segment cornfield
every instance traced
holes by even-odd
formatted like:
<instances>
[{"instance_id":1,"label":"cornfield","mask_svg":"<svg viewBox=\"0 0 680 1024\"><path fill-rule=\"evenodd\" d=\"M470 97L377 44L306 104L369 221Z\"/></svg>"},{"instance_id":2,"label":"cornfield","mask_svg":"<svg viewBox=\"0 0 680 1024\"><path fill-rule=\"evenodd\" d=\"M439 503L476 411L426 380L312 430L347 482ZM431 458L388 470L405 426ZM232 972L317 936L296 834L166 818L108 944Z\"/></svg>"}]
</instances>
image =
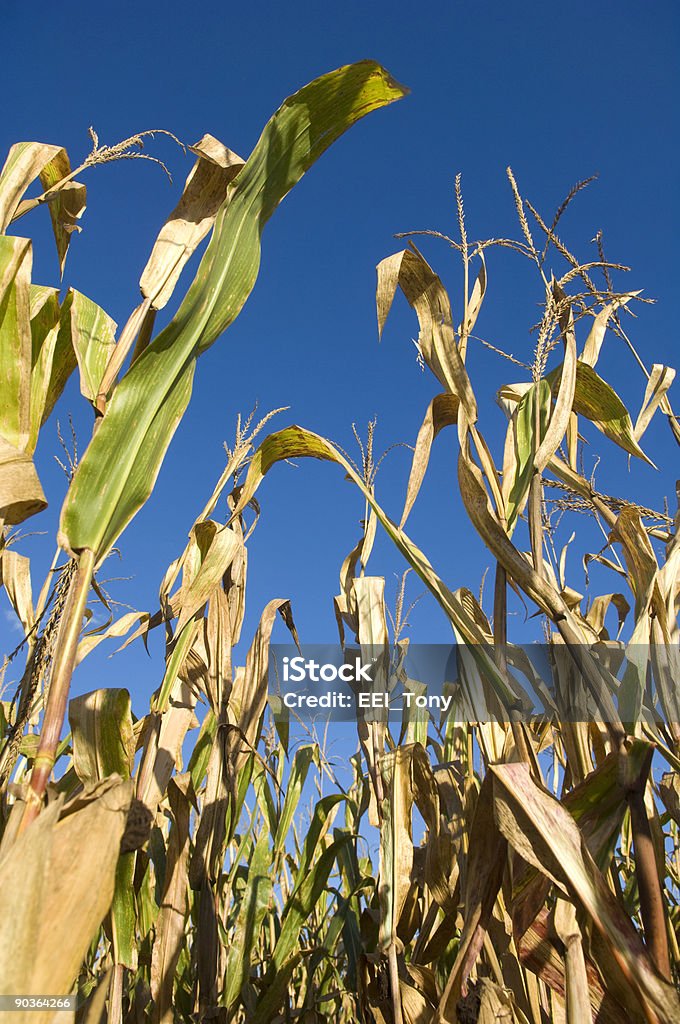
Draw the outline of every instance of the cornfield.
<instances>
[{"instance_id":1,"label":"cornfield","mask_svg":"<svg viewBox=\"0 0 680 1024\"><path fill-rule=\"evenodd\" d=\"M245 162L211 135L201 138L180 200L158 235L140 280L141 300L120 332L106 312L80 292L31 283L32 241L11 233L24 215L48 206L61 270L87 199L81 176L102 162L140 153L141 135L93 152L76 171L59 147L18 142L0 172L0 452L1 580L24 637L3 659L0 713L0 1007L14 1022L163 1023L216 1019L227 1024L471 1024L606 1024L680 1024L680 740L678 612L680 601L679 514L602 492L583 471L584 432L594 425L610 458L653 460L642 446L651 418L662 415L680 445L680 426L668 398L675 371L640 357L626 331L627 313L644 302L638 291L617 292L612 277L624 269L604 257L583 264L561 241L558 222L585 182L578 183L550 222L526 200L507 169L519 221L518 239L468 240L460 179L456 179L459 236L427 241L455 251L463 273L459 310L412 236L378 265L377 314L381 333L398 290L417 316L417 359L437 381L415 442L403 512L390 517L378 500L372 424L357 464L339 445L298 425L266 434L273 414L240 418L222 473L159 584L158 608L91 623L93 604L106 601L97 573L147 499L189 400L197 360L233 323L256 283L263 226L286 194L343 131L406 93L382 67L366 60L320 77L283 102ZM452 714L356 715L357 742L347 778L337 771L324 744L269 708L270 642L279 617L299 646L291 602L277 597L264 607L254 637L242 639L249 543L261 514L257 488L276 464L309 457L334 463L354 487L364 514L361 536L342 564L334 606L344 650L385 650L392 671L414 692L427 681L403 678L409 642L404 577L391 615L383 577L368 574L368 564L379 526L443 612L457 650L456 694L484 693L488 715ZM476 388L465 362L487 290L487 258L498 249L533 265L544 298L525 362L511 355L513 378L496 396L506 419L500 457L483 435ZM490 613L477 580L452 590L406 531L438 433L457 434L457 489L469 521L457 530L477 532L495 569ZM33 460L38 438L72 374L94 416L92 436L71 477L60 515L56 554L35 600L20 526L48 504ZM69 699L73 671L100 645L145 643L154 630L165 640L147 712L136 718L127 689L100 689ZM543 715L525 715L520 694L542 687L524 647L510 636L509 592L543 623L542 643L559 682ZM613 575L615 591L584 596L567 576L568 537L586 515L602 530L603 547L588 557ZM636 421L600 372L612 340L631 351L642 393ZM169 303L196 248L210 236L199 266L167 326L155 333L155 315ZM570 697L579 686L585 712L575 715Z\"/></svg>"}]
</instances>

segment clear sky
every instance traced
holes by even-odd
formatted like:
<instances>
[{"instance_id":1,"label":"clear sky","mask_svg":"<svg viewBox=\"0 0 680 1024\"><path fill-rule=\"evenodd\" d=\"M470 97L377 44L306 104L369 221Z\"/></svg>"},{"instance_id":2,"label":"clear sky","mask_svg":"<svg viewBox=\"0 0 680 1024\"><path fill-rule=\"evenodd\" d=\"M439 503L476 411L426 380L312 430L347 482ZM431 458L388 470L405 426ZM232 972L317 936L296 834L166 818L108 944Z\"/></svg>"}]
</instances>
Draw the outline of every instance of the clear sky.
<instances>
[{"instance_id":1,"label":"clear sky","mask_svg":"<svg viewBox=\"0 0 680 1024\"><path fill-rule=\"evenodd\" d=\"M153 611L164 567L182 551L187 532L223 466L222 441L232 439L236 412L290 405L278 425L296 421L352 449L351 425L378 415L377 449L412 441L437 384L414 361L415 317L400 301L379 346L374 311L375 264L401 246L393 233L418 228L456 231L453 181L462 171L468 230L472 238L519 234L504 167L511 163L523 191L548 217L574 182L598 171L600 179L569 208L561 233L582 258L596 258L592 237L602 228L609 257L634 268L620 288L640 288L659 302L640 308L631 333L646 362L677 363L678 107L680 11L672 0L648 4L576 0L568 5L531 2L323 3L109 2L31 5L5 0L0 17L3 32L1 150L22 139L64 144L74 165L88 153L88 125L109 145L144 128L168 128L188 144L209 131L245 158L278 103L316 75L364 57L376 58L412 91L406 99L363 120L330 150L278 209L265 232L260 280L238 321L199 363L192 403L170 450L153 497L120 541L122 559L103 575L133 577L109 587L119 601ZM341 561L356 541L363 503L335 467L306 462L274 469L260 493L264 513L251 543L246 638L251 636L263 605L272 597L291 597L303 641L326 642L336 637L332 601ZM165 139L149 146L173 171L173 186L151 162L121 162L88 172L88 208L69 254L65 278L123 323L138 299L137 282L155 235L177 199L192 161ZM488 558L466 523L456 493L453 431L438 438L426 483L407 528L451 586L477 589ZM494 250L488 262L489 287L477 331L495 344L528 361L541 292L537 277L514 255ZM596 480L607 493L624 489L648 505L672 499L678 450L660 418L644 440L663 471L635 465L590 429L591 451L607 451ZM52 457L58 450L54 416L42 433L37 461L51 508L27 526L49 534L33 540L35 589L49 561L65 481ZM482 405L482 427L499 459L504 420L492 398L502 382L523 379L524 372L475 344L468 362ZM108 661L96 655L77 677L77 689L125 683L142 702L159 681L158 671L137 654ZM624 346L613 338L599 368L637 415L645 383ZM377 480L378 498L398 520L410 463L406 449L395 449ZM56 261L43 210L16 226L36 238L34 281L56 284ZM428 598L413 615L414 640L447 642L451 636L443 616ZM444 242L423 247L451 290L455 316L462 289L460 267ZM72 410L82 447L90 433L89 413L73 381L58 410L63 425ZM380 539L370 568L391 580L402 568L398 555ZM576 586L583 585L578 559L574 558Z\"/></svg>"}]
</instances>

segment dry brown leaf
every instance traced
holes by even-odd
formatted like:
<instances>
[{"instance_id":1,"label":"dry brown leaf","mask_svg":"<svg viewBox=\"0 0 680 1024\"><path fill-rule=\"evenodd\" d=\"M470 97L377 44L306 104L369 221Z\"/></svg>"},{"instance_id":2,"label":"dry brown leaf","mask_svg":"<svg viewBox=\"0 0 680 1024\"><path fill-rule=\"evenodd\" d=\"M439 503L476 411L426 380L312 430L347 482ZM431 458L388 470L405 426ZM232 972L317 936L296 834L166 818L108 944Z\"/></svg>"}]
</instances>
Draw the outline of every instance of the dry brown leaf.
<instances>
[{"instance_id":1,"label":"dry brown leaf","mask_svg":"<svg viewBox=\"0 0 680 1024\"><path fill-rule=\"evenodd\" d=\"M418 495L428 464L433 440L443 428L457 422L459 403L457 396L447 393L442 393L434 397L429 405L417 437L411 468L404 507L399 528L403 528Z\"/></svg>"},{"instance_id":2,"label":"dry brown leaf","mask_svg":"<svg viewBox=\"0 0 680 1024\"><path fill-rule=\"evenodd\" d=\"M65 995L70 993L93 936L109 909L113 895L116 864L132 796L132 784L112 777L96 799L81 802L80 810L58 801L51 805L17 838L7 851L0 849L0 993ZM54 1011L36 1012L28 1011L16 1014L16 1024L48 1024Z\"/></svg>"},{"instance_id":3,"label":"dry brown leaf","mask_svg":"<svg viewBox=\"0 0 680 1024\"><path fill-rule=\"evenodd\" d=\"M30 559L9 548L0 549L0 581L4 588L26 635L30 632L34 624L34 616L30 570Z\"/></svg>"},{"instance_id":4,"label":"dry brown leaf","mask_svg":"<svg viewBox=\"0 0 680 1024\"><path fill-rule=\"evenodd\" d=\"M46 166L60 154L65 154L63 149L57 146L32 142L23 142L12 145L0 174L0 234L4 234L15 215L26 189L41 173Z\"/></svg>"},{"instance_id":5,"label":"dry brown leaf","mask_svg":"<svg viewBox=\"0 0 680 1024\"><path fill-rule=\"evenodd\" d=\"M601 310L595 317L581 356L580 361L594 367L597 363L609 320L616 309L626 305L630 300L641 293L637 291L619 296Z\"/></svg>"},{"instance_id":6,"label":"dry brown leaf","mask_svg":"<svg viewBox=\"0 0 680 1024\"><path fill-rule=\"evenodd\" d=\"M140 287L143 297L149 300L151 309L160 310L168 303L184 267L199 244L207 236L226 197L230 185L244 165L244 161L212 136L206 134L191 148L198 158L186 181L181 199L160 231L140 280Z\"/></svg>"},{"instance_id":7,"label":"dry brown leaf","mask_svg":"<svg viewBox=\"0 0 680 1024\"><path fill-rule=\"evenodd\" d=\"M635 440L639 441L649 425L654 414L660 405L664 405L664 411L668 412L668 401L664 401L667 392L675 379L675 370L667 366L655 363L652 367L641 408L633 429Z\"/></svg>"},{"instance_id":8,"label":"dry brown leaf","mask_svg":"<svg viewBox=\"0 0 680 1024\"><path fill-rule=\"evenodd\" d=\"M405 250L382 261L378 266L378 282L376 296L379 332L381 334L398 285L417 314L420 328L418 343L423 359L444 387L458 398L468 423L475 424L477 417L477 406L466 369L455 341L451 310L448 296L439 278L418 251Z\"/></svg>"}]
</instances>

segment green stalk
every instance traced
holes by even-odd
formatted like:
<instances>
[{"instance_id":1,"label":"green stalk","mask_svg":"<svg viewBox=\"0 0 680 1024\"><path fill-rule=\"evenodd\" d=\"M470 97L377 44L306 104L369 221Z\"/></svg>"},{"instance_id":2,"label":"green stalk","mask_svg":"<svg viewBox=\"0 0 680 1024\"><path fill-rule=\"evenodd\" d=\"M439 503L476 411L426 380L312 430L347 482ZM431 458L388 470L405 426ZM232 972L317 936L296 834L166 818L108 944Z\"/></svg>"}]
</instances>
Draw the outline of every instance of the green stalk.
<instances>
[{"instance_id":1,"label":"green stalk","mask_svg":"<svg viewBox=\"0 0 680 1024\"><path fill-rule=\"evenodd\" d=\"M95 559L93 550L85 549L79 557L77 570L71 582L56 643L48 697L39 744L28 788L24 812L19 828L20 833L36 818L40 811L48 781L54 765L66 711L71 679L74 667L78 641L94 571Z\"/></svg>"},{"instance_id":2,"label":"green stalk","mask_svg":"<svg viewBox=\"0 0 680 1024\"><path fill-rule=\"evenodd\" d=\"M529 520L530 543L533 559L534 569L539 576L543 577L543 538L542 505L543 492L542 481L542 474L539 468L534 466L530 484L528 516ZM537 393L534 405L533 451L534 461L541 442L540 404Z\"/></svg>"}]
</instances>

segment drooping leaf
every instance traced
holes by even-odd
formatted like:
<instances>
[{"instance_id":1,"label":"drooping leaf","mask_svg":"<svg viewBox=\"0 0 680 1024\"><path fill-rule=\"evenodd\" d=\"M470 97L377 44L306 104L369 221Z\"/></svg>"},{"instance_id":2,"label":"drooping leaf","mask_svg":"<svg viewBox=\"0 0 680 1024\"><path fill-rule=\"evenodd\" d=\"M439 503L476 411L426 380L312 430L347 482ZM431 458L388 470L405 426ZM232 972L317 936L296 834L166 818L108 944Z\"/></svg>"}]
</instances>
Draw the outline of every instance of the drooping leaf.
<instances>
[{"instance_id":1,"label":"drooping leaf","mask_svg":"<svg viewBox=\"0 0 680 1024\"><path fill-rule=\"evenodd\" d=\"M645 393L644 399L634 427L635 440L639 441L649 424L656 410L661 406L665 406L665 411L668 412L668 402L665 397L676 376L675 370L667 366L655 363L652 367Z\"/></svg>"},{"instance_id":2,"label":"drooping leaf","mask_svg":"<svg viewBox=\"0 0 680 1024\"><path fill-rule=\"evenodd\" d=\"M9 444L0 436L0 516L7 525L16 525L47 507L47 503L33 461L32 455Z\"/></svg>"},{"instance_id":3,"label":"drooping leaf","mask_svg":"<svg viewBox=\"0 0 680 1024\"><path fill-rule=\"evenodd\" d=\"M618 615L618 628L617 637L620 632L630 611L630 606L625 596L619 592L595 596L586 614L586 618L596 634L606 640L607 636L602 635L605 630L605 617L611 604L616 608Z\"/></svg>"},{"instance_id":4,"label":"drooping leaf","mask_svg":"<svg viewBox=\"0 0 680 1024\"><path fill-rule=\"evenodd\" d=\"M0 175L0 234L4 234L16 213L25 191L47 166L51 162L64 152L61 147L33 142L20 142L11 147Z\"/></svg>"},{"instance_id":5,"label":"drooping leaf","mask_svg":"<svg viewBox=\"0 0 680 1024\"><path fill-rule=\"evenodd\" d=\"M73 740L73 763L78 776L85 785L96 784L115 774L128 780L132 773L135 748L129 691L122 689L101 689L71 700L69 708L69 719ZM114 890L111 908L111 927L115 962L133 970L137 968L136 915L134 888L135 854L129 852L121 855L116 866Z\"/></svg>"},{"instance_id":6,"label":"drooping leaf","mask_svg":"<svg viewBox=\"0 0 680 1024\"><path fill-rule=\"evenodd\" d=\"M382 261L378 266L378 281L376 295L379 335L381 335L397 289L400 287L409 303L415 310L420 328L418 343L424 361L449 393L457 397L469 423L474 423L477 418L477 406L464 363L455 341L451 310L448 296L440 280L421 254L415 250L404 250Z\"/></svg>"},{"instance_id":7,"label":"drooping leaf","mask_svg":"<svg viewBox=\"0 0 680 1024\"><path fill-rule=\"evenodd\" d=\"M492 779L488 774L482 784L469 831L469 852L467 865L465 889L465 919L456 957L441 995L436 1020L444 1023L452 1018L471 971L482 947L506 867L507 851L507 841L495 826L493 811L493 800Z\"/></svg>"},{"instance_id":8,"label":"drooping leaf","mask_svg":"<svg viewBox=\"0 0 680 1024\"><path fill-rule=\"evenodd\" d=\"M639 292L633 292L618 297L599 311L595 317L579 361L594 368L597 363L609 320L614 312L639 294Z\"/></svg>"},{"instance_id":9,"label":"drooping leaf","mask_svg":"<svg viewBox=\"0 0 680 1024\"><path fill-rule=\"evenodd\" d=\"M284 599L274 599L265 606L254 638L247 655L245 669L236 674L230 696L228 710L229 722L237 727L240 737L233 736L233 741L240 752L236 765L245 757L248 745L253 748L258 738L268 691L269 667L269 647L273 625L277 614L281 615L297 645L298 640L289 600Z\"/></svg>"},{"instance_id":10,"label":"drooping leaf","mask_svg":"<svg viewBox=\"0 0 680 1024\"><path fill-rule=\"evenodd\" d=\"M94 403L98 394L101 381L115 344L116 323L94 302L76 290L71 289L72 295L70 307L70 324L72 343L77 359L80 372L80 390L84 397Z\"/></svg>"},{"instance_id":11,"label":"drooping leaf","mask_svg":"<svg viewBox=\"0 0 680 1024\"><path fill-rule=\"evenodd\" d=\"M6 849L0 850L0 994L22 993L69 994L91 942L111 904L120 844L132 795L132 784L111 776L100 788L70 806L57 799ZM53 1019L54 1010L28 1011L15 1015L19 1024L46 1024Z\"/></svg>"},{"instance_id":12,"label":"drooping leaf","mask_svg":"<svg viewBox=\"0 0 680 1024\"><path fill-rule=\"evenodd\" d=\"M436 395L429 405L417 436L400 527L403 528L418 495L429 462L431 447L434 439L444 427L455 424L457 420L459 401L457 396L447 393Z\"/></svg>"},{"instance_id":13,"label":"drooping leaf","mask_svg":"<svg viewBox=\"0 0 680 1024\"><path fill-rule=\"evenodd\" d=\"M464 362L465 361L468 338L476 323L486 291L487 283L486 265L483 252L479 252L480 266L467 307L467 316L465 322L459 325L459 351Z\"/></svg>"},{"instance_id":14,"label":"drooping leaf","mask_svg":"<svg viewBox=\"0 0 680 1024\"><path fill-rule=\"evenodd\" d=\"M3 586L26 635L32 630L34 623L34 613L29 558L10 548L5 548L0 551L0 581Z\"/></svg>"},{"instance_id":15,"label":"drooping leaf","mask_svg":"<svg viewBox=\"0 0 680 1024\"><path fill-rule=\"evenodd\" d=\"M198 725L195 713L199 692L196 685L190 681L189 673L183 669L168 696L168 706L164 713L160 714L153 701L151 706L156 742L150 740L150 750L153 755L147 762L147 750L138 775L138 797L150 810L155 811L163 797L175 767L181 763L181 753L187 732Z\"/></svg>"},{"instance_id":16,"label":"drooping leaf","mask_svg":"<svg viewBox=\"0 0 680 1024\"><path fill-rule=\"evenodd\" d=\"M48 204L58 255L60 277L63 276L66 257L73 233L80 231L78 223L86 207L86 186L82 183L72 180L65 183L50 200ZM43 168L40 173L40 179L43 189L47 193L71 174L70 161L65 150L61 148Z\"/></svg>"},{"instance_id":17,"label":"drooping leaf","mask_svg":"<svg viewBox=\"0 0 680 1024\"><path fill-rule=\"evenodd\" d=\"M77 367L77 361L72 339L70 310L73 299L73 290L69 289L60 307L60 321L57 335L51 355L46 395L40 411L40 425L44 424L62 393L71 375Z\"/></svg>"},{"instance_id":18,"label":"drooping leaf","mask_svg":"<svg viewBox=\"0 0 680 1024\"><path fill-rule=\"evenodd\" d=\"M58 290L42 286L30 285L30 309L32 348L31 392L30 403L30 430L27 450L31 452L35 450L45 411L61 322L61 314Z\"/></svg>"},{"instance_id":19,"label":"drooping leaf","mask_svg":"<svg viewBox=\"0 0 680 1024\"><path fill-rule=\"evenodd\" d=\"M664 773L659 783L659 793L666 809L676 823L680 826L680 778L676 772Z\"/></svg>"},{"instance_id":20,"label":"drooping leaf","mask_svg":"<svg viewBox=\"0 0 680 1024\"><path fill-rule=\"evenodd\" d=\"M143 623L142 627L148 623L151 617L148 612L129 611L99 632L88 632L79 642L76 655L76 666L102 642L112 638L119 638L125 636L135 624Z\"/></svg>"},{"instance_id":21,"label":"drooping leaf","mask_svg":"<svg viewBox=\"0 0 680 1024\"><path fill-rule=\"evenodd\" d=\"M606 436L627 452L640 458L654 467L654 464L641 449L636 439L630 415L623 402L613 389L587 364L579 361L576 365L576 378L572 411L587 418ZM550 382L554 396L558 393L561 379L562 367L558 367L545 378Z\"/></svg>"},{"instance_id":22,"label":"drooping leaf","mask_svg":"<svg viewBox=\"0 0 680 1024\"><path fill-rule=\"evenodd\" d=\"M195 571L183 584L180 596L180 611L177 628L179 634L198 609L206 604L215 588L221 581L231 563L242 546L242 542L237 532L228 526L224 526L211 520L205 520L196 524L192 529L192 536L195 540L197 549L200 553L200 561Z\"/></svg>"},{"instance_id":23,"label":"drooping leaf","mask_svg":"<svg viewBox=\"0 0 680 1024\"><path fill-rule=\"evenodd\" d=\"M163 308L169 300L184 267L197 247L213 226L215 218L227 195L228 188L244 165L244 161L212 136L206 134L191 148L198 158L187 179L181 199L160 231L140 280L141 293L156 311Z\"/></svg>"},{"instance_id":24,"label":"drooping leaf","mask_svg":"<svg viewBox=\"0 0 680 1024\"><path fill-rule=\"evenodd\" d=\"M267 472L278 462L297 457L310 457L333 462L342 468L347 476L359 489L373 510L379 523L404 557L421 578L445 612L457 635L469 645L469 649L505 702L505 706L514 704L516 697L514 690L499 668L489 649L488 639L467 607L461 591L452 592L437 574L423 553L410 539L386 514L370 489L343 454L328 441L320 436L297 426L292 426L268 436L254 453L233 515L237 516L252 498ZM501 530L504 544L530 571L530 567ZM488 501L482 484L484 500Z\"/></svg>"}]
</instances>

